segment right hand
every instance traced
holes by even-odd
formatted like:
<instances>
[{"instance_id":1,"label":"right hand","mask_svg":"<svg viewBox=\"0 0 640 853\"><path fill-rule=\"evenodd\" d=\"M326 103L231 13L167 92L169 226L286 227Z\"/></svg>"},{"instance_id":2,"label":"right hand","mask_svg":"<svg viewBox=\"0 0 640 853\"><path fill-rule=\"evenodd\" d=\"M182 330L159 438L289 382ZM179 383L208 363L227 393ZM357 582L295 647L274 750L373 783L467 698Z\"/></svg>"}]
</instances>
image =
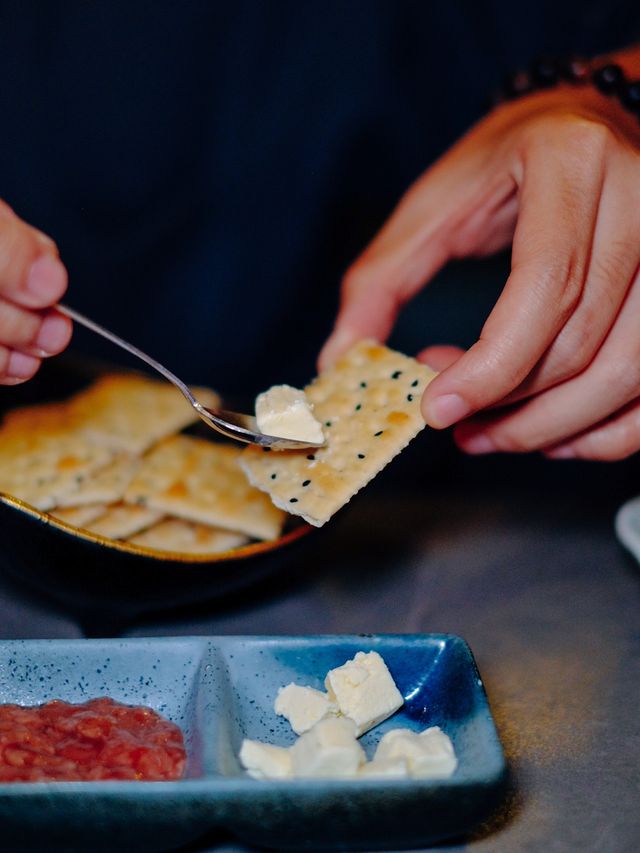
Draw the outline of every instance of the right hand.
<instances>
[{"instance_id":1,"label":"right hand","mask_svg":"<svg viewBox=\"0 0 640 853\"><path fill-rule=\"evenodd\" d=\"M68 345L72 332L71 321L52 309L67 289L67 272L59 257L55 243L48 237L19 218L7 204L0 200L0 385L15 385L30 379L37 371L43 358L58 354Z\"/></svg>"}]
</instances>

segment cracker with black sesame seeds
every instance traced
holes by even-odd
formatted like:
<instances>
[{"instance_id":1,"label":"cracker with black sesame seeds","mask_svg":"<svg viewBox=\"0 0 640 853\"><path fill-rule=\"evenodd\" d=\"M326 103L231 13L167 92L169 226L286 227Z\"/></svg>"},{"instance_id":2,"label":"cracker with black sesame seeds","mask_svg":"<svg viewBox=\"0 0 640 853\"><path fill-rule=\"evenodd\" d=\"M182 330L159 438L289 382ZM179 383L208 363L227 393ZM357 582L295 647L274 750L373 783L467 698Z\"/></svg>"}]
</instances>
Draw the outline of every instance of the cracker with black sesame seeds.
<instances>
[{"instance_id":1,"label":"cracker with black sesame seeds","mask_svg":"<svg viewBox=\"0 0 640 853\"><path fill-rule=\"evenodd\" d=\"M163 513L141 505L131 505L119 503L111 506L99 517L84 525L87 530L105 538L114 539L126 539L145 530L162 519Z\"/></svg>"},{"instance_id":2,"label":"cracker with black sesame seeds","mask_svg":"<svg viewBox=\"0 0 640 853\"><path fill-rule=\"evenodd\" d=\"M238 447L185 436L175 436L163 441L149 452L125 494L125 503L139 503L169 515L242 533L258 539L275 539L280 533L285 515L272 504L268 497L248 483L238 464L241 451Z\"/></svg>"},{"instance_id":3,"label":"cracker with black sesame seeds","mask_svg":"<svg viewBox=\"0 0 640 853\"><path fill-rule=\"evenodd\" d=\"M299 515L312 525L322 526L364 486L426 426L419 407L423 391L436 374L433 370L411 358L366 339L356 344L330 369L323 373L305 388L305 394L314 408L314 415L323 425L327 445L314 451L288 450L267 453L253 445L244 450L240 463L252 485L268 493L275 505L292 514Z\"/></svg>"},{"instance_id":4,"label":"cracker with black sesame seeds","mask_svg":"<svg viewBox=\"0 0 640 853\"><path fill-rule=\"evenodd\" d=\"M186 554L216 554L240 547L248 542L248 537L241 534L175 518L167 518L144 531L128 538L130 543L157 551L165 551Z\"/></svg>"}]
</instances>

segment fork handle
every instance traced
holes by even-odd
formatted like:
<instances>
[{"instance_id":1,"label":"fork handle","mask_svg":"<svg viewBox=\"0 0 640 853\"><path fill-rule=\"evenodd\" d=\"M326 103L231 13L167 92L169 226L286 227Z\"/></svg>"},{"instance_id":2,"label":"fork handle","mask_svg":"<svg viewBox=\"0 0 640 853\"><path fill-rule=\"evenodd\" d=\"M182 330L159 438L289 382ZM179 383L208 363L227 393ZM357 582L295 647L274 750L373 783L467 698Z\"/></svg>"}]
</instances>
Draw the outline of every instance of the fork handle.
<instances>
[{"instance_id":1,"label":"fork handle","mask_svg":"<svg viewBox=\"0 0 640 853\"><path fill-rule=\"evenodd\" d=\"M66 305L58 303L56 307L57 311L130 353L147 364L176 386L193 406L200 409L200 405L185 383L163 365L135 346Z\"/></svg>"}]
</instances>

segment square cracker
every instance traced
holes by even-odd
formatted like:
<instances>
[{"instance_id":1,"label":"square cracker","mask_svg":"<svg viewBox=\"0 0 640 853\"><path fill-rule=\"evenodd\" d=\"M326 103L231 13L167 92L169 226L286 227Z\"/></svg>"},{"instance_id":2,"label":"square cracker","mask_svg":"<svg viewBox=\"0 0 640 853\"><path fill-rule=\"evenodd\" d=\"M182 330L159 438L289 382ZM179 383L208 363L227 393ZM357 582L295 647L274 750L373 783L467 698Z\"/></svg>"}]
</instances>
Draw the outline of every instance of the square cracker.
<instances>
[{"instance_id":1,"label":"square cracker","mask_svg":"<svg viewBox=\"0 0 640 853\"><path fill-rule=\"evenodd\" d=\"M116 449L135 454L143 453L159 440L171 435L199 419L197 413L177 389L167 382L156 381L134 374L110 374L101 378L69 402L70 414L79 429L95 442ZM196 388L193 393L206 407L219 405L219 397L209 389Z\"/></svg>"},{"instance_id":2,"label":"square cracker","mask_svg":"<svg viewBox=\"0 0 640 853\"><path fill-rule=\"evenodd\" d=\"M279 535L285 515L272 504L268 497L248 483L237 462L242 451L235 447L186 436L175 436L162 442L147 455L125 494L125 503L139 503L169 515L242 533L258 539L273 539Z\"/></svg>"},{"instance_id":3,"label":"square cracker","mask_svg":"<svg viewBox=\"0 0 640 853\"><path fill-rule=\"evenodd\" d=\"M141 505L129 505L121 503L105 508L105 513L85 525L88 530L103 537L113 539L126 539L144 530L159 521L162 517L162 513Z\"/></svg>"},{"instance_id":4,"label":"square cracker","mask_svg":"<svg viewBox=\"0 0 640 853\"><path fill-rule=\"evenodd\" d=\"M426 426L419 406L424 387L437 375L431 369L406 356L371 341L360 341L333 367L315 379L304 391L314 408L314 415L322 424L327 445L317 450L264 451L254 445L243 451L241 465L251 483L269 494L275 505L302 517L314 526L321 526L365 485Z\"/></svg>"},{"instance_id":5,"label":"square cracker","mask_svg":"<svg viewBox=\"0 0 640 853\"><path fill-rule=\"evenodd\" d=\"M103 377L68 401L24 407L7 413L0 430L0 490L21 499L42 511L58 506L71 507L100 502L111 503L119 500L135 470L136 462L122 451L134 454L142 452L157 440L197 420L197 413L172 385L133 374L114 374ZM219 403L216 393L196 388L196 396L208 406Z\"/></svg>"},{"instance_id":6,"label":"square cracker","mask_svg":"<svg viewBox=\"0 0 640 853\"><path fill-rule=\"evenodd\" d=\"M7 423L0 430L0 490L24 501L41 510L49 510L67 500L68 496L77 493L82 483L95 472L108 465L113 460L113 452L109 448L96 445L77 434L46 426L38 426L30 432L20 431L15 424ZM99 498L84 501L84 503L99 501Z\"/></svg>"},{"instance_id":7,"label":"square cracker","mask_svg":"<svg viewBox=\"0 0 640 853\"><path fill-rule=\"evenodd\" d=\"M246 544L248 538L242 534L218 529L205 525L185 521L181 519L172 518L163 520L143 532L129 538L130 543L156 550L176 552L191 554L211 554L218 553L236 548Z\"/></svg>"},{"instance_id":8,"label":"square cracker","mask_svg":"<svg viewBox=\"0 0 640 853\"><path fill-rule=\"evenodd\" d=\"M75 527L83 528L88 524L103 515L108 510L107 504L88 504L83 506L79 506L55 509L50 512L50 515Z\"/></svg>"},{"instance_id":9,"label":"square cracker","mask_svg":"<svg viewBox=\"0 0 640 853\"><path fill-rule=\"evenodd\" d=\"M87 504L101 503L111 504L121 500L127 487L133 478L141 463L139 458L126 453L119 453L105 466L82 477L77 477L75 485L59 498L57 503L58 507L77 507Z\"/></svg>"}]
</instances>

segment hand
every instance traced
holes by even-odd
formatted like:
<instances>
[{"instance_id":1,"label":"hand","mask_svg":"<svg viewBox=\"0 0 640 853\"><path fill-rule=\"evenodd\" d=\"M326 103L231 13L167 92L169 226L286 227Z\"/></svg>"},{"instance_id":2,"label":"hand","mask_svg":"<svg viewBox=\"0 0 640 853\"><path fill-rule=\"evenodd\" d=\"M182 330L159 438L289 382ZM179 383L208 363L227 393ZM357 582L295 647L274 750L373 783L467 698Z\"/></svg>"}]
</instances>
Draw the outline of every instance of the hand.
<instances>
[{"instance_id":1,"label":"hand","mask_svg":"<svg viewBox=\"0 0 640 853\"><path fill-rule=\"evenodd\" d=\"M52 240L17 217L8 205L0 201L0 385L12 385L21 383L32 377L39 368L42 358L57 354L65 348L71 338L71 322L51 308L61 298L67 287L67 274Z\"/></svg>"},{"instance_id":2,"label":"hand","mask_svg":"<svg viewBox=\"0 0 640 853\"><path fill-rule=\"evenodd\" d=\"M511 274L476 343L466 353L452 347L431 347L419 356L441 373L425 391L421 406L426 422L439 429L458 423L454 436L460 447L470 453L542 450L550 456L619 459L640 449L640 139L637 122L612 100L591 89L559 88L503 105L483 120L416 182L373 242L346 274L336 326L319 359L323 368L360 337L387 339L400 308L450 259L491 254L513 242Z\"/></svg>"}]
</instances>

